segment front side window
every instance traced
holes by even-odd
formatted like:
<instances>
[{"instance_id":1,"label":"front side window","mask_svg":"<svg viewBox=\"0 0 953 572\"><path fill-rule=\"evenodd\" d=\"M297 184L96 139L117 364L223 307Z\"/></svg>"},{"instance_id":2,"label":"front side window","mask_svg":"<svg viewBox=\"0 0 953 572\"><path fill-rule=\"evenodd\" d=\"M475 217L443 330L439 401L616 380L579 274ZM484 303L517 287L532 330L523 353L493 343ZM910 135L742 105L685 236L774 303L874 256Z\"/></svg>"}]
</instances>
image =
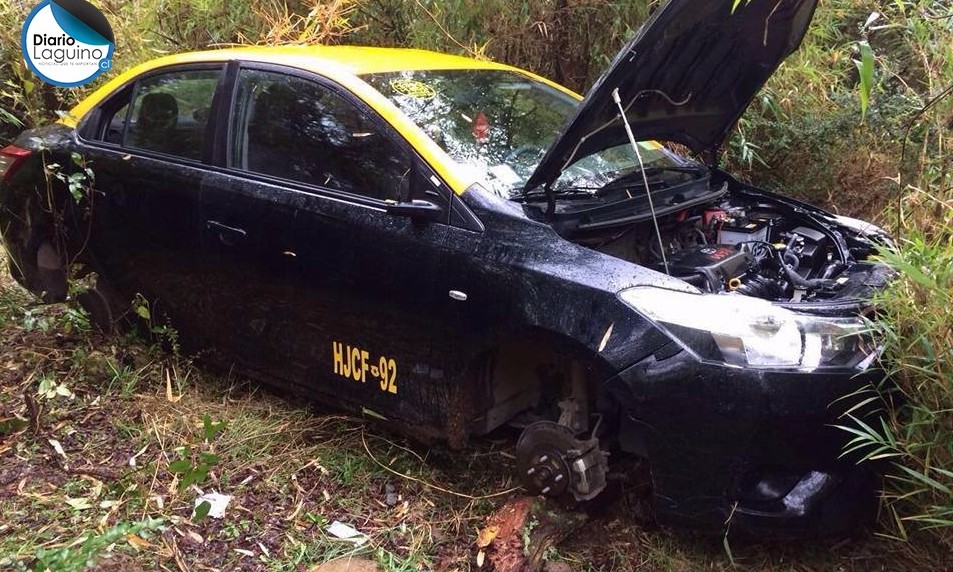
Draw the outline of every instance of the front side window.
<instances>
[{"instance_id":1,"label":"front side window","mask_svg":"<svg viewBox=\"0 0 953 572\"><path fill-rule=\"evenodd\" d=\"M229 136L229 166L242 170L383 200L400 200L409 177L410 163L408 156L359 108L331 89L308 79L268 71L242 70L233 105Z\"/></svg>"},{"instance_id":2,"label":"front side window","mask_svg":"<svg viewBox=\"0 0 953 572\"><path fill-rule=\"evenodd\" d=\"M154 75L141 80L136 89L131 113L126 112L124 108L120 109L110 122L107 142L121 142L123 146L163 153L193 160L201 160L214 93L221 74L220 70L189 70ZM126 121L124 134L119 134L117 121Z\"/></svg>"}]
</instances>

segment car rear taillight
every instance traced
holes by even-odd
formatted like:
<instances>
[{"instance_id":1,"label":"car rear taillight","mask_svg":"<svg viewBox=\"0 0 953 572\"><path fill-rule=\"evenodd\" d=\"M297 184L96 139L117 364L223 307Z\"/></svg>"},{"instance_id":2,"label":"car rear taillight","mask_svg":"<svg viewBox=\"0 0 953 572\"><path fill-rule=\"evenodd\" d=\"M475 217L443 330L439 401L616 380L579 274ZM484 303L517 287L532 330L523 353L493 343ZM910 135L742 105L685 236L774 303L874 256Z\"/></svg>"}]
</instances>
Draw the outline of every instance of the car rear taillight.
<instances>
[{"instance_id":1,"label":"car rear taillight","mask_svg":"<svg viewBox=\"0 0 953 572\"><path fill-rule=\"evenodd\" d=\"M10 145L0 150L0 180L8 180L22 165L30 155L31 151L12 145Z\"/></svg>"}]
</instances>

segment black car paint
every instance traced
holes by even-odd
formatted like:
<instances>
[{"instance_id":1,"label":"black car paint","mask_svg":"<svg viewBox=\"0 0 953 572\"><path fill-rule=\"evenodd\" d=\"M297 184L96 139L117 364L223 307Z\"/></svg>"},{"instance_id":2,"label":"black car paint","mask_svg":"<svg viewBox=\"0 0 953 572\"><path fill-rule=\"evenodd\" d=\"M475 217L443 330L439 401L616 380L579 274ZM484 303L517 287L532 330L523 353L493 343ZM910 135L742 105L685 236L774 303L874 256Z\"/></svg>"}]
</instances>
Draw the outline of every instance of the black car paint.
<instances>
[{"instance_id":1,"label":"black car paint","mask_svg":"<svg viewBox=\"0 0 953 572\"><path fill-rule=\"evenodd\" d=\"M166 310L186 341L216 347L219 359L264 374L271 381L354 411L367 407L422 434L466 436L474 427L460 427L454 416L463 407L471 422L489 407L484 388L467 388L469 368L483 355L509 343L532 339L583 360L601 382L598 400L624 450L648 456L652 466L657 511L661 519L718 531L735 508L735 529L773 527L809 532L843 530L853 526L871 497L869 486L860 487L829 520L831 492L825 489L807 501L804 515L733 504L752 469L797 471L828 470L853 483L855 471L835 458L846 437L828 427L837 417L830 404L880 375L876 372L767 372L702 364L617 297L619 290L640 285L691 291L684 282L569 242L525 206L504 200L476 187L456 197L415 154L410 198L433 201L444 209L446 223L387 213L386 205L226 169L220 148L225 129L220 113L201 164L85 140L61 125L22 135L16 145L37 150L40 141L52 160L66 166L75 150L88 159L97 175L91 217L66 200L69 242L76 249L92 220L92 238L81 257L126 295L139 293ZM334 343L395 358L400 372L398 393L334 374ZM0 226L9 245L18 197L38 191L43 170L39 152L0 192ZM733 191L796 210L832 225L824 212L718 176ZM28 249L13 245L14 268L31 268ZM176 197L164 205L156 193ZM465 293L465 302L453 297L451 292Z\"/></svg>"},{"instance_id":2,"label":"black car paint","mask_svg":"<svg viewBox=\"0 0 953 572\"><path fill-rule=\"evenodd\" d=\"M839 458L845 441L844 432L833 425L844 423L840 416L860 401L843 398L862 386L879 382L883 374L876 370L823 372L765 371L701 363L684 353L658 352L616 375L607 384L607 389L618 399L624 412L621 434L624 449L643 453L651 460L656 511L664 520L718 533L730 519L736 531L782 530L791 535L845 532L874 513L876 474L870 465L859 465L854 457ZM794 502L784 503L795 483L814 471L832 475L835 487L813 491ZM795 477L772 498L760 498L756 492L764 476L789 475ZM872 412L853 411L859 418Z\"/></svg>"}]
</instances>

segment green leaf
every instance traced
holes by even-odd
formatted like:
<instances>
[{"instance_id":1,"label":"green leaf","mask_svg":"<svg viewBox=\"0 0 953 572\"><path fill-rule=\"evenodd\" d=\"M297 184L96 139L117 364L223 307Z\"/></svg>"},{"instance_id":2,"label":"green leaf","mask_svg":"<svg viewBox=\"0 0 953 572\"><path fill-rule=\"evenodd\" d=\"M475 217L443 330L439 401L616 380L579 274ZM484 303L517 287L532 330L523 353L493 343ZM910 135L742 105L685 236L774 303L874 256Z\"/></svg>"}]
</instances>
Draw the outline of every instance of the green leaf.
<instances>
[{"instance_id":1,"label":"green leaf","mask_svg":"<svg viewBox=\"0 0 953 572\"><path fill-rule=\"evenodd\" d=\"M88 498L67 498L65 502L72 508L77 511L86 510L92 508L92 504Z\"/></svg>"},{"instance_id":2,"label":"green leaf","mask_svg":"<svg viewBox=\"0 0 953 572\"><path fill-rule=\"evenodd\" d=\"M198 522L206 518L207 517L211 507L210 501L203 501L195 508L194 512L193 521Z\"/></svg>"},{"instance_id":3,"label":"green leaf","mask_svg":"<svg viewBox=\"0 0 953 572\"><path fill-rule=\"evenodd\" d=\"M860 61L855 61L860 77L860 89L861 121L863 122L868 108L873 86L874 76L874 61L872 49L867 41L864 40L858 43L861 57Z\"/></svg>"},{"instance_id":4,"label":"green leaf","mask_svg":"<svg viewBox=\"0 0 953 572\"><path fill-rule=\"evenodd\" d=\"M217 435L226 427L226 422L213 423L211 418L207 413L203 417L203 424L204 434L206 442L210 442L214 440Z\"/></svg>"},{"instance_id":5,"label":"green leaf","mask_svg":"<svg viewBox=\"0 0 953 572\"><path fill-rule=\"evenodd\" d=\"M40 381L39 388L39 393L45 396L54 394L55 389L56 385L55 381L49 378L45 378Z\"/></svg>"},{"instance_id":6,"label":"green leaf","mask_svg":"<svg viewBox=\"0 0 953 572\"><path fill-rule=\"evenodd\" d=\"M169 471L173 473L182 474L189 472L192 468L191 462L187 459L180 459L169 464Z\"/></svg>"},{"instance_id":7,"label":"green leaf","mask_svg":"<svg viewBox=\"0 0 953 572\"><path fill-rule=\"evenodd\" d=\"M146 305L138 305L135 310L138 316L145 320L151 320L151 313L149 309Z\"/></svg>"},{"instance_id":8,"label":"green leaf","mask_svg":"<svg viewBox=\"0 0 953 572\"><path fill-rule=\"evenodd\" d=\"M920 472L903 465L897 465L899 469L906 473L915 480L926 485L936 491L938 491L946 495L953 494L950 488L944 484L934 479L923 472Z\"/></svg>"}]
</instances>

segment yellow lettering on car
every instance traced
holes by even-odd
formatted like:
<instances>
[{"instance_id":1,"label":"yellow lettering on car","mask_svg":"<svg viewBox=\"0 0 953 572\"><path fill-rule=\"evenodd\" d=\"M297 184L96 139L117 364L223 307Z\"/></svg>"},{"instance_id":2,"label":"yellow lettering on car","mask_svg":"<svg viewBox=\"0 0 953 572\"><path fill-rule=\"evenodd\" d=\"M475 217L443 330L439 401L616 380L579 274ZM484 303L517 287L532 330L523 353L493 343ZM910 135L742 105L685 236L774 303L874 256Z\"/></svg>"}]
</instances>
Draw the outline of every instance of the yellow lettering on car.
<instances>
[{"instance_id":1,"label":"yellow lettering on car","mask_svg":"<svg viewBox=\"0 0 953 572\"><path fill-rule=\"evenodd\" d=\"M369 377L378 380L378 386L381 391L397 395L397 364L394 359L384 356L374 359L369 351L347 344L332 341L332 351L333 373L343 378L356 382L365 383Z\"/></svg>"}]
</instances>

